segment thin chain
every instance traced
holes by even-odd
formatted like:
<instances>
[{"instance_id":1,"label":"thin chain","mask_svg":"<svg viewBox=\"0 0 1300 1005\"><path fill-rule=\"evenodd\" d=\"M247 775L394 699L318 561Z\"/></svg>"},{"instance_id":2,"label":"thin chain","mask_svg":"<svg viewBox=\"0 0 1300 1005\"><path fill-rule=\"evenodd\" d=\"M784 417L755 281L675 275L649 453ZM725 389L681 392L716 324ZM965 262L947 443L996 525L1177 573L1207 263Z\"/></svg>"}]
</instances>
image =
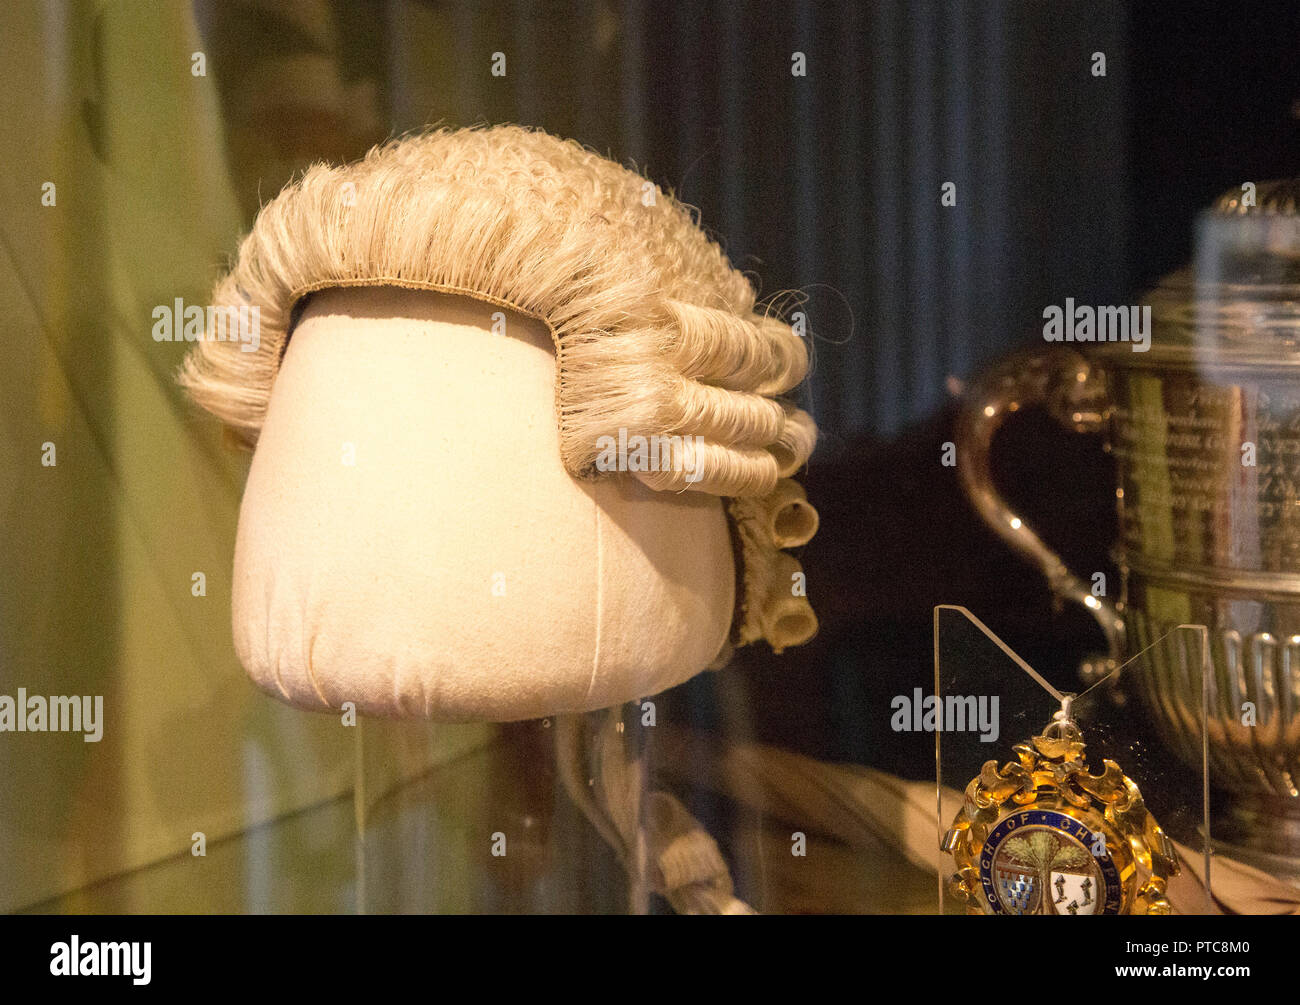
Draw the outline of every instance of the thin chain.
<instances>
[{"instance_id":1,"label":"thin chain","mask_svg":"<svg viewBox=\"0 0 1300 1005\"><path fill-rule=\"evenodd\" d=\"M1174 633L1184 628L1194 627L1184 625L1175 627L1134 655L1128 660L1099 680L1077 697L1082 698L1105 682Z\"/></svg>"}]
</instances>

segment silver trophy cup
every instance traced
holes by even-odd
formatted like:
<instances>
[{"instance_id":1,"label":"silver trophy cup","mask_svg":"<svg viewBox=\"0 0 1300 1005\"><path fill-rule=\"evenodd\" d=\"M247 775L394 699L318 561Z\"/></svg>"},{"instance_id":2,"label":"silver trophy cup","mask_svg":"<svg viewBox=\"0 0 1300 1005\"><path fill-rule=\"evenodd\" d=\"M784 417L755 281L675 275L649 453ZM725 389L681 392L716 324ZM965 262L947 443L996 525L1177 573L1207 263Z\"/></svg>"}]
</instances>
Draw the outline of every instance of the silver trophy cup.
<instances>
[{"instance_id":1,"label":"silver trophy cup","mask_svg":"<svg viewBox=\"0 0 1300 1005\"><path fill-rule=\"evenodd\" d=\"M1142 301L1151 308L1146 351L1136 342L1054 343L1007 358L969 391L957 426L959 476L978 512L1003 538L1038 564L1056 595L1087 605L1106 634L1110 652L1084 669L1093 679L1152 646L1123 672L1124 690L1139 695L1166 744L1197 771L1201 767L1200 710L1207 697L1211 783L1227 798L1216 801L1212 837L1276 874L1300 877L1300 218L1295 214L1300 180L1253 185L1222 197L1200 220L1194 265L1167 278ZM1114 554L1123 576L1118 599L1094 595L1092 584L1071 572L996 492L990 476L989 451L995 433L1008 414L1038 404L1071 429L1102 432L1116 461L1120 536ZM1172 631L1182 623L1208 626L1211 669L1208 696L1203 695L1200 649L1189 633Z\"/></svg>"}]
</instances>

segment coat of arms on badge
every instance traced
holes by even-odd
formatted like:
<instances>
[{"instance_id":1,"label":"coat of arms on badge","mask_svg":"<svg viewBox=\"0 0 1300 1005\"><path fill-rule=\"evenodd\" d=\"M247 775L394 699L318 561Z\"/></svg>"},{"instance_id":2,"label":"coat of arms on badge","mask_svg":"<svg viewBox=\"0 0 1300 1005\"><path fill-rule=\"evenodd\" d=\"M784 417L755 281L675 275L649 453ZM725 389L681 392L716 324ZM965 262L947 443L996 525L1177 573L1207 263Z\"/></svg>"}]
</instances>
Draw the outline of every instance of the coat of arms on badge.
<instances>
[{"instance_id":1,"label":"coat of arms on badge","mask_svg":"<svg viewBox=\"0 0 1300 1005\"><path fill-rule=\"evenodd\" d=\"M966 789L963 805L943 841L944 850L953 856L957 869L947 886L966 905L968 913L1032 915L1169 914L1165 885L1179 870L1172 843L1146 809L1137 785L1124 775L1116 761L1104 760L1101 775L1091 775L1082 755L1085 745L1066 701L1044 733L1012 748L1018 759L1000 766L991 759Z\"/></svg>"}]
</instances>

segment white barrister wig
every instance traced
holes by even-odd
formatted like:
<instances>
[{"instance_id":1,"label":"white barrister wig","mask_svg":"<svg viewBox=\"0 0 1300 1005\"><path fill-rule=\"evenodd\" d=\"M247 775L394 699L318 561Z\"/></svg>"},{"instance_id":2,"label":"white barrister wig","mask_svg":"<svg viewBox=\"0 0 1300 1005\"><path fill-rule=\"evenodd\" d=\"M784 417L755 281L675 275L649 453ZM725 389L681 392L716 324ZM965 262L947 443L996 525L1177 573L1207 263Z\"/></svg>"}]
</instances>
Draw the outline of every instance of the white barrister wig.
<instances>
[{"instance_id":1,"label":"white barrister wig","mask_svg":"<svg viewBox=\"0 0 1300 1005\"><path fill-rule=\"evenodd\" d=\"M556 351L556 412L563 465L574 478L635 477L657 491L695 490L725 498L737 547L740 586L730 643L742 645L764 638L777 650L809 640L817 623L807 600L790 589L799 563L781 549L805 544L816 531L817 515L791 476L806 463L817 433L810 415L781 398L801 383L808 366L807 344L777 317L757 307L754 288L699 227L688 209L639 175L570 141L512 125L479 129L443 129L386 143L347 167L316 165L264 207L214 294L214 307L260 307L260 339L254 352L237 342L208 337L198 343L185 362L180 381L199 405L222 420L244 445L256 444L298 304L312 292L332 287L397 286L461 294L539 319L549 327ZM627 437L676 437L684 456L669 470L607 473L599 463L602 448L622 429Z\"/></svg>"}]
</instances>

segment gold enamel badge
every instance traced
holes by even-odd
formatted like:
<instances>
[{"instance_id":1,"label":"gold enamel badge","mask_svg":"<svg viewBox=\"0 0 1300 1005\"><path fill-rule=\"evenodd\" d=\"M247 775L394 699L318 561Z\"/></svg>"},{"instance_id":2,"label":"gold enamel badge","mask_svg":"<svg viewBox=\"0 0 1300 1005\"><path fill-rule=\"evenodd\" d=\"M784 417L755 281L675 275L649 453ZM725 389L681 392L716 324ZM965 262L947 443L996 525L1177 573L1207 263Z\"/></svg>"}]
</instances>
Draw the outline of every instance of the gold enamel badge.
<instances>
[{"instance_id":1,"label":"gold enamel badge","mask_svg":"<svg viewBox=\"0 0 1300 1005\"><path fill-rule=\"evenodd\" d=\"M1169 914L1166 882L1179 871L1175 849L1144 804L1138 788L1112 760L1104 760L1101 775L1091 775L1083 759L1084 745L1079 727L1069 718L1069 699L1042 734L1012 748L1018 759L1002 766L990 759L965 790L964 804L944 839L943 849L954 857L957 870L948 883L950 891L966 904L969 914Z\"/></svg>"}]
</instances>

